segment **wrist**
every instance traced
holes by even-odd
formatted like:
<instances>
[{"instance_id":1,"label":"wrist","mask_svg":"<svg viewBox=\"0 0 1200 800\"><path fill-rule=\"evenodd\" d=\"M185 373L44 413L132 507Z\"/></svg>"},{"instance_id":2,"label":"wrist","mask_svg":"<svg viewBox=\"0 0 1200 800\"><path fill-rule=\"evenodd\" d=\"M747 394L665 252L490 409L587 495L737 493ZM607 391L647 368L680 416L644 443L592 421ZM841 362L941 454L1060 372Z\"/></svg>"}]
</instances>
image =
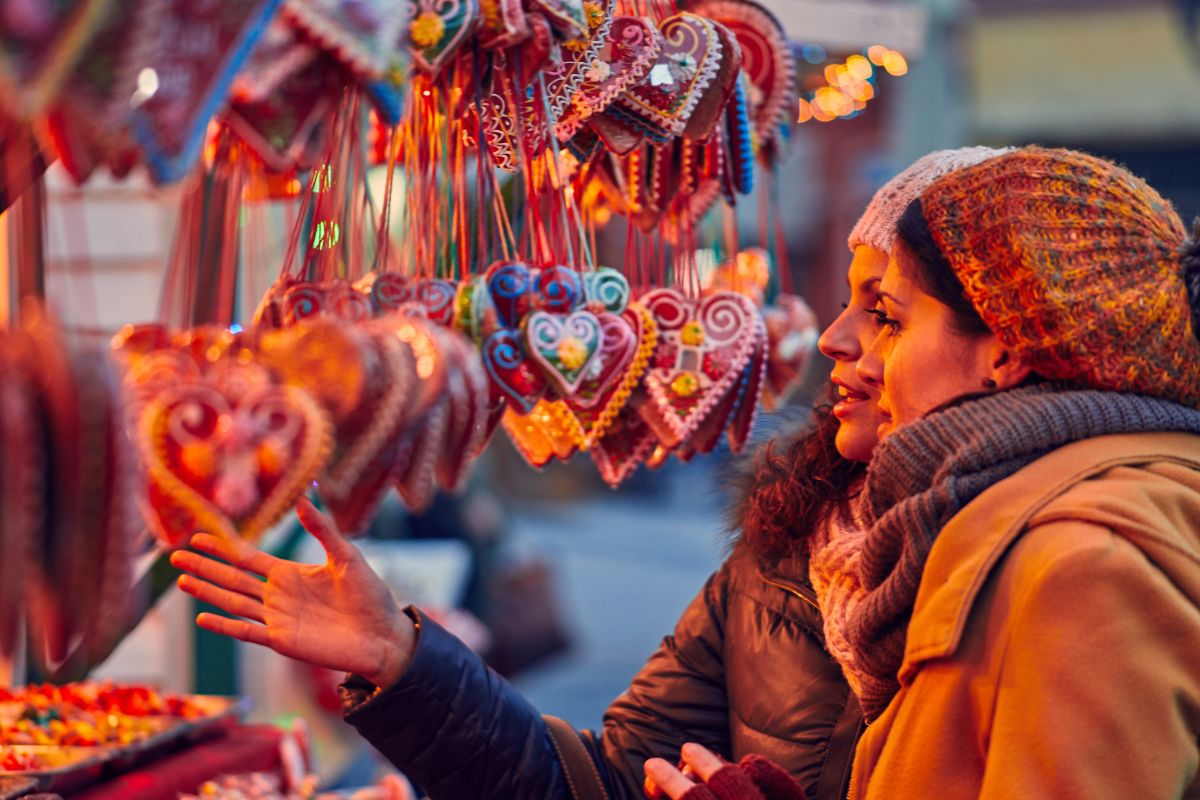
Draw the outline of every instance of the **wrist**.
<instances>
[{"instance_id":1,"label":"wrist","mask_svg":"<svg viewBox=\"0 0 1200 800\"><path fill-rule=\"evenodd\" d=\"M368 672L361 673L362 677L380 689L388 688L397 682L407 669L415 649L418 626L417 622L404 610L396 610L390 632L378 639L373 668Z\"/></svg>"}]
</instances>

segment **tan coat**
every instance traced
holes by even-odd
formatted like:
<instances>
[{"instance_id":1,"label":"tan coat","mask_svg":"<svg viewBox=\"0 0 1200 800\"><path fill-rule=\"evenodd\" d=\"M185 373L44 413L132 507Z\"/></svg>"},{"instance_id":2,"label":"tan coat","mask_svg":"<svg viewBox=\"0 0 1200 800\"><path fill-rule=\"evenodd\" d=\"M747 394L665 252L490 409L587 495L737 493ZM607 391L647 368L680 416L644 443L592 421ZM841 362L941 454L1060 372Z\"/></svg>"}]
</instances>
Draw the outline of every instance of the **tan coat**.
<instances>
[{"instance_id":1,"label":"tan coat","mask_svg":"<svg viewBox=\"0 0 1200 800\"><path fill-rule=\"evenodd\" d=\"M1058 449L981 494L945 526L930 553L909 627L898 695L864 734L856 751L850 797L882 800L984 798L1081 798L1149 800L1200 796L1200 486L1200 436L1185 434L1139 434L1099 437Z\"/></svg>"}]
</instances>

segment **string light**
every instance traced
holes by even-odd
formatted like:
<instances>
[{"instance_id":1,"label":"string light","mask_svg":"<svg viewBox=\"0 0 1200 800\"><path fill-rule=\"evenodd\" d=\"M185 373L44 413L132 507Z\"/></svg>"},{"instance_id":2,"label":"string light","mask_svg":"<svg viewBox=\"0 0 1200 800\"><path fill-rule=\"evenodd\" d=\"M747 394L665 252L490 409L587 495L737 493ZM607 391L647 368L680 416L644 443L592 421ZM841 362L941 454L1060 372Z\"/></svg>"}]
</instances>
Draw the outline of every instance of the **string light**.
<instances>
[{"instance_id":1,"label":"string light","mask_svg":"<svg viewBox=\"0 0 1200 800\"><path fill-rule=\"evenodd\" d=\"M837 119L849 119L858 116L877 95L876 82L880 69L897 78L908 73L908 63L903 54L882 45L872 45L863 52L850 55L843 63L826 64L821 72L810 74L804 83L805 94L798 99L797 122L802 124L812 121L831 122ZM801 51L804 59L815 66L824 64L826 53L819 45L805 45Z\"/></svg>"}]
</instances>

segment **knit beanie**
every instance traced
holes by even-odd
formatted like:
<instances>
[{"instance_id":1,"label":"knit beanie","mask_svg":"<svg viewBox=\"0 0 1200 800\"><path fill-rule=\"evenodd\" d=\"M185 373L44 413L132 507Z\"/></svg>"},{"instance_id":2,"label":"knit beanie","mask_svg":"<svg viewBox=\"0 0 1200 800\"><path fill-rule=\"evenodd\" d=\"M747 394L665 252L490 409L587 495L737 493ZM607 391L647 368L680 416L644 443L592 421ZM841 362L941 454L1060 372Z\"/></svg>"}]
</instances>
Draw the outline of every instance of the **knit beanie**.
<instances>
[{"instance_id":1,"label":"knit beanie","mask_svg":"<svg viewBox=\"0 0 1200 800\"><path fill-rule=\"evenodd\" d=\"M889 253L894 243L896 222L912 200L916 198L934 181L944 175L1012 150L1012 148L997 149L978 146L936 151L923 156L875 192L869 204L849 235L848 246L852 253L859 245L865 244L880 252Z\"/></svg>"},{"instance_id":2,"label":"knit beanie","mask_svg":"<svg viewBox=\"0 0 1200 800\"><path fill-rule=\"evenodd\" d=\"M964 292L989 328L1042 377L1100 389L1140 393L1200 408L1200 339L1195 335L1185 276L1186 228L1172 206L1143 181L1117 165L1090 155L1069 150L1025 147L936 180L921 196L919 206L933 239L964 287Z\"/></svg>"}]
</instances>

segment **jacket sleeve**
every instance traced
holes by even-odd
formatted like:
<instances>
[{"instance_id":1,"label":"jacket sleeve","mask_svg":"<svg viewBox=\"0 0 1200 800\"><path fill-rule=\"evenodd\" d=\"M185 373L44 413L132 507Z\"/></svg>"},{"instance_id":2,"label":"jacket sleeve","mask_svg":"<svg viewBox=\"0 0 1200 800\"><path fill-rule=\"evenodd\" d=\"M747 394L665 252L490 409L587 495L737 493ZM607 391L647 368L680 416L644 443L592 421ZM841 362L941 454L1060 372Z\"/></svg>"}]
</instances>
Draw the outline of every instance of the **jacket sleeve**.
<instances>
[{"instance_id":1,"label":"jacket sleeve","mask_svg":"<svg viewBox=\"0 0 1200 800\"><path fill-rule=\"evenodd\" d=\"M607 708L602 734L593 739L595 749L603 755L599 760L614 800L643 797L642 789L644 760L659 756L674 764L679 758L681 744L692 740L718 753L729 754L729 717L724 668L724 621L728 600L731 563L729 559L708 581L680 618L672 635L666 637L626 690Z\"/></svg>"},{"instance_id":2,"label":"jacket sleeve","mask_svg":"<svg viewBox=\"0 0 1200 800\"><path fill-rule=\"evenodd\" d=\"M485 665L475 653L417 609L406 609L419 623L418 641L409 667L397 683L349 709L345 720L434 800L534 800L567 800L569 793L561 767L541 716L508 682ZM353 694L353 679L344 685L345 694Z\"/></svg>"},{"instance_id":3,"label":"jacket sleeve","mask_svg":"<svg viewBox=\"0 0 1200 800\"><path fill-rule=\"evenodd\" d=\"M991 736L984 741L986 762L981 798L1138 797L1146 800L1178 798L1195 779L1200 760L1196 743L1200 706L1200 626L1195 605L1129 541L1100 526L1077 521L1062 521L1045 525L1027 535L1049 536L1075 543L1067 549L1046 549L1042 563L1032 562L1011 607L1013 620L996 692Z\"/></svg>"}]
</instances>

